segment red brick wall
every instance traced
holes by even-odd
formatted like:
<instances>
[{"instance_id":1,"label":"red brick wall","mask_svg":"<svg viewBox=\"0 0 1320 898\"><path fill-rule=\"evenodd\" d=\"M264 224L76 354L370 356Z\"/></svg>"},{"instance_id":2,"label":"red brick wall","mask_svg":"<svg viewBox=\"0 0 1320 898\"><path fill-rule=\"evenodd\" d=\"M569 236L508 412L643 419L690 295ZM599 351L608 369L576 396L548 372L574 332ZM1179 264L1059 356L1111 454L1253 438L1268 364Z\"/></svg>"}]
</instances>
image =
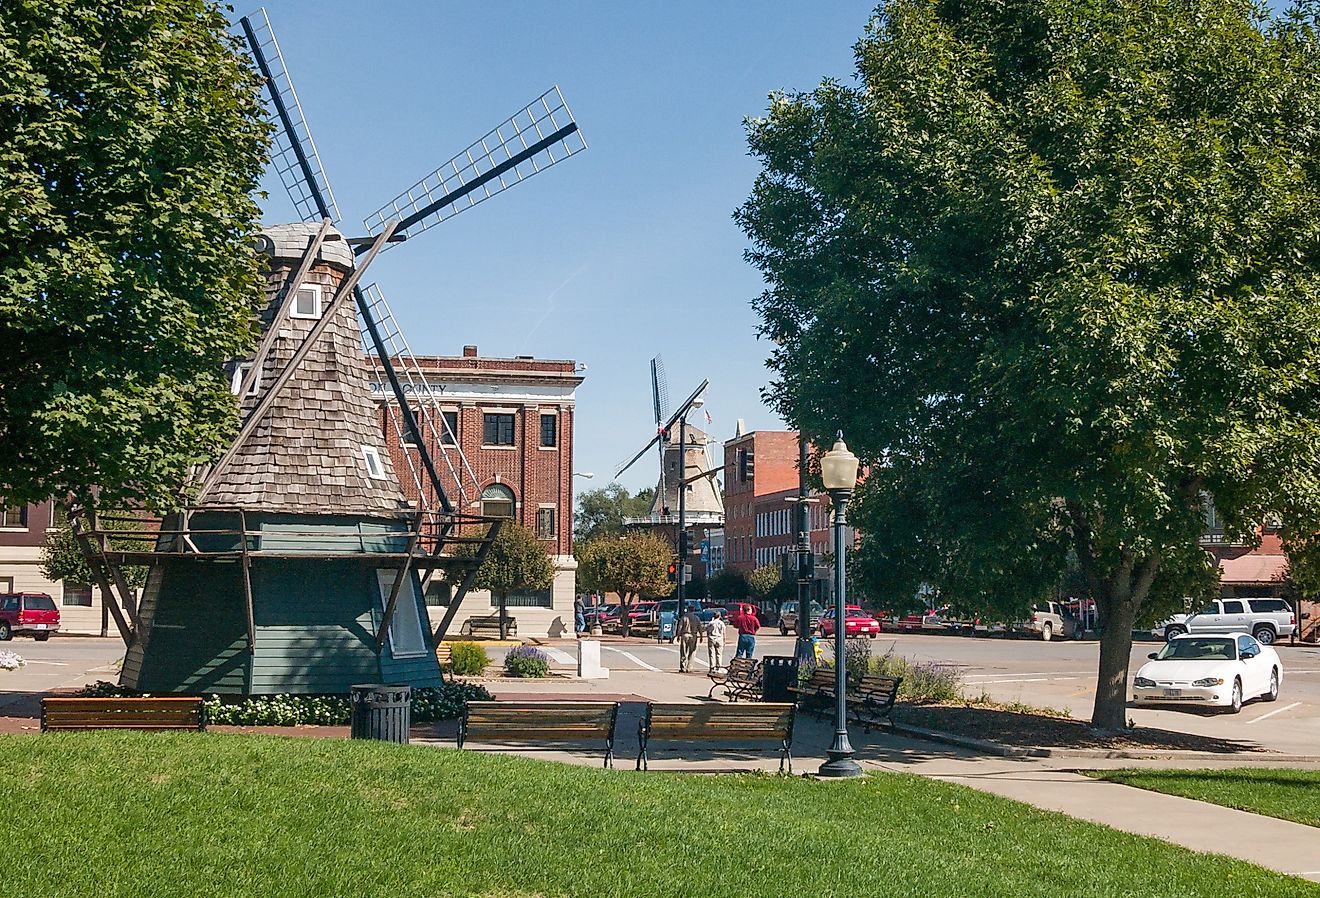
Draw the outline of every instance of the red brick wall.
<instances>
[{"instance_id":1,"label":"red brick wall","mask_svg":"<svg viewBox=\"0 0 1320 898\"><path fill-rule=\"evenodd\" d=\"M555 538L544 542L547 551L555 555L572 555L572 473L574 408L571 401L528 402L520 399L505 401L496 396L488 400L440 399L439 409L458 411L458 443L476 479L475 485L451 447L449 456L466 492L461 503L459 485L440 450L426 439L447 494L459 512L478 514L481 489L498 482L512 490L516 503L515 520L536 533L537 511L543 506L553 506L555 517ZM572 362L519 359L494 359L471 356L459 358L423 358L417 360L431 383L475 381L504 383L511 389L533 389L537 381L580 384ZM416 489L405 453L415 451L400 446L391 418L398 413L392 400L380 403L380 419L402 487L411 500L416 498ZM515 441L514 447L483 446L484 416L488 412L513 413ZM540 419L542 414L554 414L558 419L556 448L540 447Z\"/></svg>"},{"instance_id":2,"label":"red brick wall","mask_svg":"<svg viewBox=\"0 0 1320 898\"><path fill-rule=\"evenodd\" d=\"M795 431L755 431L725 442L726 544L725 551L726 567L748 572L756 568L756 549L763 546L756 534L755 516L759 499L772 494L796 495L798 483L799 434ZM747 482L742 482L739 476L738 451L750 448L754 457L753 477Z\"/></svg>"}]
</instances>

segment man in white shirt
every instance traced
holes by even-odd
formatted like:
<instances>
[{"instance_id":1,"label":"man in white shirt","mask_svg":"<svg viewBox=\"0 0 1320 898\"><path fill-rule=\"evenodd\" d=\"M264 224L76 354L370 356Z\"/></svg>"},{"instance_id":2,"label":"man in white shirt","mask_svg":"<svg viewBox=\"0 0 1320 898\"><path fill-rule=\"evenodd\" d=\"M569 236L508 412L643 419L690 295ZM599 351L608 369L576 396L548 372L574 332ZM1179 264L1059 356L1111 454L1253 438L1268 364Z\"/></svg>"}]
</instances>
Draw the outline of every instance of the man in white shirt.
<instances>
[{"instance_id":1,"label":"man in white shirt","mask_svg":"<svg viewBox=\"0 0 1320 898\"><path fill-rule=\"evenodd\" d=\"M713 671L723 669L723 653L726 628L722 611L716 611L710 622L706 626L709 667Z\"/></svg>"}]
</instances>

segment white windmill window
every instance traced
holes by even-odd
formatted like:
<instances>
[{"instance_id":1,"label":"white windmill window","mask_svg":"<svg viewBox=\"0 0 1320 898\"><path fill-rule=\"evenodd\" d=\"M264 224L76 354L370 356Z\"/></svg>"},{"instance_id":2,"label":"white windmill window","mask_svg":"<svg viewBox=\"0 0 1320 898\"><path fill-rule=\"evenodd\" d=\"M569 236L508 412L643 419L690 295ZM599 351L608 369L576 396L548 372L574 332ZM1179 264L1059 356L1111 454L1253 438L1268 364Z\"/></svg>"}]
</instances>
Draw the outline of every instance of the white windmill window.
<instances>
[{"instance_id":1,"label":"white windmill window","mask_svg":"<svg viewBox=\"0 0 1320 898\"><path fill-rule=\"evenodd\" d=\"M376 479L386 479L387 476L378 451L375 447L369 446L361 446L367 470L369 476Z\"/></svg>"},{"instance_id":2,"label":"white windmill window","mask_svg":"<svg viewBox=\"0 0 1320 898\"><path fill-rule=\"evenodd\" d=\"M235 395L239 395L242 388L243 381L249 374L253 366L249 363L241 363L235 369L231 378L231 392ZM256 394L260 385L260 376L252 378L245 395L251 396Z\"/></svg>"},{"instance_id":3,"label":"white windmill window","mask_svg":"<svg viewBox=\"0 0 1320 898\"><path fill-rule=\"evenodd\" d=\"M294 303L289 315L294 318L313 319L321 317L321 286L314 284L305 284L299 288L294 298Z\"/></svg>"}]
</instances>

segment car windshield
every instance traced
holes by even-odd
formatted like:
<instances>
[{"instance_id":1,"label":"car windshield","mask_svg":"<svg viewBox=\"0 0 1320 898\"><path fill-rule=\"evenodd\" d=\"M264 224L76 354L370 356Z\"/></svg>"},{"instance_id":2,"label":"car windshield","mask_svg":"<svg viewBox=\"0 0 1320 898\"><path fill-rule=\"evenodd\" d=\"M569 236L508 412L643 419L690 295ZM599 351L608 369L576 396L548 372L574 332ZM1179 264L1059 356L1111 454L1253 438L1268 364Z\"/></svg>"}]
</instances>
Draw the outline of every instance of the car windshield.
<instances>
[{"instance_id":1,"label":"car windshield","mask_svg":"<svg viewBox=\"0 0 1320 898\"><path fill-rule=\"evenodd\" d=\"M1167 643L1154 660L1220 660L1235 661L1237 657L1234 639L1226 637L1194 637L1175 639Z\"/></svg>"}]
</instances>

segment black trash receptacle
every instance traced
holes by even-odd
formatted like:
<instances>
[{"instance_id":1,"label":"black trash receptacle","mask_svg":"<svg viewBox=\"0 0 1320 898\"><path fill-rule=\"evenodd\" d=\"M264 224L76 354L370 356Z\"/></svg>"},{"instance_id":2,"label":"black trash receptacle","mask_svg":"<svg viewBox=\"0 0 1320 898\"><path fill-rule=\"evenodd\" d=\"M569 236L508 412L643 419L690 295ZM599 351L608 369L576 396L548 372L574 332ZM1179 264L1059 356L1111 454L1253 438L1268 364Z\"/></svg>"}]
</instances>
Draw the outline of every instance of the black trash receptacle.
<instances>
[{"instance_id":1,"label":"black trash receptacle","mask_svg":"<svg viewBox=\"0 0 1320 898\"><path fill-rule=\"evenodd\" d=\"M409 742L411 686L403 685L366 684L351 686L351 738L375 740L405 744Z\"/></svg>"},{"instance_id":2,"label":"black trash receptacle","mask_svg":"<svg viewBox=\"0 0 1320 898\"><path fill-rule=\"evenodd\" d=\"M795 696L788 688L797 684L797 658L790 656L768 656L763 659L762 702L794 702Z\"/></svg>"}]
</instances>

